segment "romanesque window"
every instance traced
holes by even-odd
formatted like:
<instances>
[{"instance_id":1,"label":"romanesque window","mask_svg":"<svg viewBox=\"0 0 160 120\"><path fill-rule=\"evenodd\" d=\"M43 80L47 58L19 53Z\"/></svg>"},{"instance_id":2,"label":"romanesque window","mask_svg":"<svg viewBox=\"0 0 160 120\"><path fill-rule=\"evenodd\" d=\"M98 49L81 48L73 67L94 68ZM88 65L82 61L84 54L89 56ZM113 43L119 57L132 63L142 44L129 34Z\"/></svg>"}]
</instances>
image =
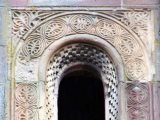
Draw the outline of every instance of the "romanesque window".
<instances>
[{"instance_id":1,"label":"romanesque window","mask_svg":"<svg viewBox=\"0 0 160 120\"><path fill-rule=\"evenodd\" d=\"M149 50L151 50L150 37L146 37L151 28L150 24L151 12L150 10L121 10L113 11L102 8L93 9L89 11L81 8L77 8L73 10L70 8L58 8L54 9L48 8L37 8L34 10L31 8L26 9L20 8L15 8L10 11L11 21L11 41L8 48L12 50L9 54L9 74L8 78L11 79L11 88L12 86L10 97L13 98L8 107L11 108L10 113L11 120L69 120L74 119L78 120L77 115L81 116L83 120L90 118L91 120L94 115L95 120L150 120L150 117L145 114L151 112L149 94L150 96L150 86L146 83L152 79L152 73ZM78 109L73 109L74 107L78 107ZM73 118L70 118L74 112Z\"/></svg>"}]
</instances>

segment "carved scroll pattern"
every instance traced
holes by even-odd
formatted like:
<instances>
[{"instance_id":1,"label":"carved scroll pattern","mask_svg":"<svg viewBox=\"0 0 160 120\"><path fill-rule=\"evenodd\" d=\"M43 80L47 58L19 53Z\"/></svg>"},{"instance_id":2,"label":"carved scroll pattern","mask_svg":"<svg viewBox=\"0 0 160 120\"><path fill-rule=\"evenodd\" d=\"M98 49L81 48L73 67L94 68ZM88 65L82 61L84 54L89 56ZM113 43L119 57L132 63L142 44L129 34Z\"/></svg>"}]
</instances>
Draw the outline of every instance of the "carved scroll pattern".
<instances>
[{"instance_id":1,"label":"carved scroll pattern","mask_svg":"<svg viewBox=\"0 0 160 120\"><path fill-rule=\"evenodd\" d=\"M41 22L47 18L48 17L55 14L57 12L46 12L34 10L30 11L29 11L13 10L11 14L12 14L12 22L13 20L12 29L12 33L13 37L16 37L18 39L22 38L24 34L25 35L28 31L30 29L31 29L36 26Z\"/></svg>"},{"instance_id":2,"label":"carved scroll pattern","mask_svg":"<svg viewBox=\"0 0 160 120\"><path fill-rule=\"evenodd\" d=\"M129 83L127 87L127 91L128 99L127 103L128 109L128 120L150 120L149 116L150 110L150 98L149 85L146 83Z\"/></svg>"},{"instance_id":3,"label":"carved scroll pattern","mask_svg":"<svg viewBox=\"0 0 160 120\"><path fill-rule=\"evenodd\" d=\"M118 120L118 87L117 89L118 82L115 68L114 63L113 63L105 52L99 48L86 44L78 43L80 44L72 44L67 46L63 48L51 58L50 62L49 62L47 74L46 86L46 90L47 96L46 95L47 100L46 105L47 111L46 113L48 117L47 120L50 120L55 119L53 111L57 111L52 109L56 109L55 105L56 104L52 101L56 99L60 80L63 71L66 67L76 63L89 65L101 70L100 71L104 79L102 79L104 83L104 87L106 99L108 99L109 105L107 109L109 113L109 120Z\"/></svg>"},{"instance_id":4,"label":"carved scroll pattern","mask_svg":"<svg viewBox=\"0 0 160 120\"><path fill-rule=\"evenodd\" d=\"M118 50L122 57L125 67L127 77L131 80L147 80L146 76L148 71L145 63L145 59L143 51L140 45L135 37L121 25L117 23L110 19L104 18L100 16L91 15L85 14L80 14L76 15L72 14L74 15L68 15L57 17L48 21L45 22L32 31L32 33L25 39L25 43L21 49L20 49L18 57L20 61L28 61L35 58L39 57L50 44L56 40L57 40L65 36L75 34L90 34L98 36L104 39L110 43ZM13 16L13 20L17 22L19 19L17 21L17 17ZM26 13L29 17L31 13L30 12ZM41 17L36 17L36 19L41 19ZM24 17L26 16L22 14L23 18ZM12 28L15 29L15 27ZM136 17L138 16L133 16Z\"/></svg>"},{"instance_id":5,"label":"carved scroll pattern","mask_svg":"<svg viewBox=\"0 0 160 120\"><path fill-rule=\"evenodd\" d=\"M38 120L37 117L37 84L35 83L36 84L26 83L18 83L16 84L15 99L15 120Z\"/></svg>"},{"instance_id":6,"label":"carved scroll pattern","mask_svg":"<svg viewBox=\"0 0 160 120\"><path fill-rule=\"evenodd\" d=\"M97 36L102 38L114 46L121 55L124 62L125 69L128 79L133 80L145 80L147 73L147 68L145 63L145 59L143 51L136 38L129 32L125 28L131 28L143 41L145 38L147 33L148 27L149 12L140 12L120 11L117 13L111 15L113 18L126 25L124 28L122 24L119 24L111 20L112 19L105 18L97 14L98 15L80 14L73 14L61 16L45 21L50 17L61 12L51 11L47 11L13 10L12 13L12 39L15 43L16 40L23 40L24 44L17 53L18 57L17 60L25 66L29 65L26 63L42 55L45 49L52 43L56 40L68 35L77 34L89 34ZM149 111L148 104L148 100L143 100L145 97L145 92L140 92L136 93L131 86L136 86L133 84L128 84L127 90L130 97L128 99L128 106L129 120L135 120L140 118L143 120L148 120L148 116L143 112ZM36 120L36 102L29 103L27 99L25 103L22 96L22 100L17 100L18 96L16 94L16 120L23 119L27 119ZM18 91L24 91L19 89L25 88L25 91L29 91L33 89L35 94L36 90L36 84L18 84L17 82L16 89ZM148 88L145 84L138 85L137 83L138 88L148 89ZM31 77L26 75L25 80L29 80ZM26 37L25 37L29 30L33 31ZM20 80L23 76L18 75ZM29 67L24 67L26 71ZM140 95L136 95L139 93L144 93ZM134 100L132 96L136 96ZM25 97L31 95L24 95ZM134 103L137 101L136 106ZM21 101L23 101L24 105ZM51 85L54 86L54 84Z\"/></svg>"},{"instance_id":7,"label":"carved scroll pattern","mask_svg":"<svg viewBox=\"0 0 160 120\"><path fill-rule=\"evenodd\" d=\"M149 28L148 23L151 18L151 14L150 11L133 11L127 12L129 11L119 12L121 11L113 13L113 17L114 17L129 27L143 40L146 40L146 35L148 35L148 32Z\"/></svg>"}]
</instances>

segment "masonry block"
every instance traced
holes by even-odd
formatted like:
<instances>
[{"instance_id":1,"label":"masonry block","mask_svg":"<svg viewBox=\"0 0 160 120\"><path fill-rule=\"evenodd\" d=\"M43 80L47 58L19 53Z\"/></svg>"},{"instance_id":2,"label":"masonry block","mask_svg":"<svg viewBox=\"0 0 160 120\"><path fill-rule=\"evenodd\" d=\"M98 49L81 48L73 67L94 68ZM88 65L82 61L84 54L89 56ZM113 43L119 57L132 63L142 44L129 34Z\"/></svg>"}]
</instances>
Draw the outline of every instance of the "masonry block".
<instances>
[{"instance_id":1,"label":"masonry block","mask_svg":"<svg viewBox=\"0 0 160 120\"><path fill-rule=\"evenodd\" d=\"M159 108L160 104L159 100L160 102L160 82L154 82L153 85L153 115L154 113L153 117L154 115L154 120L160 120L160 109Z\"/></svg>"},{"instance_id":2,"label":"masonry block","mask_svg":"<svg viewBox=\"0 0 160 120\"><path fill-rule=\"evenodd\" d=\"M152 108L150 107L152 103L150 97L151 99L151 87L150 83L133 82L131 83L127 83L126 94L127 92L127 97L128 119L126 120L151 120L152 116Z\"/></svg>"},{"instance_id":3,"label":"masonry block","mask_svg":"<svg viewBox=\"0 0 160 120\"><path fill-rule=\"evenodd\" d=\"M0 85L0 120L4 120L4 116L5 118L4 114L5 104L4 106L5 101L4 103L5 98L4 93L4 86L2 85Z\"/></svg>"},{"instance_id":4,"label":"masonry block","mask_svg":"<svg viewBox=\"0 0 160 120\"><path fill-rule=\"evenodd\" d=\"M136 5L134 6L139 5L156 5L160 4L160 0L124 0L124 2L122 2L126 5L130 5L133 6Z\"/></svg>"},{"instance_id":5,"label":"masonry block","mask_svg":"<svg viewBox=\"0 0 160 120\"><path fill-rule=\"evenodd\" d=\"M0 83L4 83L6 79L7 69L6 56L6 50L5 46L0 46L0 77L1 75L0 79Z\"/></svg>"},{"instance_id":6,"label":"masonry block","mask_svg":"<svg viewBox=\"0 0 160 120\"><path fill-rule=\"evenodd\" d=\"M97 1L99 0L9 0L10 5L13 6L120 6L121 4L121 0L103 0Z\"/></svg>"},{"instance_id":7,"label":"masonry block","mask_svg":"<svg viewBox=\"0 0 160 120\"><path fill-rule=\"evenodd\" d=\"M28 0L9 0L8 2L10 3L7 3L11 6L27 6L28 4Z\"/></svg>"},{"instance_id":8,"label":"masonry block","mask_svg":"<svg viewBox=\"0 0 160 120\"><path fill-rule=\"evenodd\" d=\"M159 75L160 71L160 45L156 45L156 54L155 52L156 56L156 64L155 62L156 66L155 64L156 68L156 78L155 76L156 81L160 81L160 73ZM157 43L160 44L160 42Z\"/></svg>"}]
</instances>

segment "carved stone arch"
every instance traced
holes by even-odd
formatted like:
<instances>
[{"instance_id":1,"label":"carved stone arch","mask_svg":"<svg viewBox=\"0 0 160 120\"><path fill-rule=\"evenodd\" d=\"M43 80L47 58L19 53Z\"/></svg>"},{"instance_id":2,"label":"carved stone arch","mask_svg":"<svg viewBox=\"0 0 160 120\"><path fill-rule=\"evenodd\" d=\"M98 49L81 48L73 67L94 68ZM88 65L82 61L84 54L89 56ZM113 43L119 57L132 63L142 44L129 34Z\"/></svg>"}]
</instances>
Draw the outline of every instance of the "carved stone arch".
<instances>
[{"instance_id":1,"label":"carved stone arch","mask_svg":"<svg viewBox=\"0 0 160 120\"><path fill-rule=\"evenodd\" d=\"M123 81L127 79L127 78L124 77L125 72L124 71L124 64L122 60L122 58L118 51L109 43L107 42L103 39L99 37L93 35L83 34L77 34L73 35L67 36L56 41L51 44L44 52L41 56L40 58L39 65L39 72L38 72L40 82L41 81L45 81L46 79L46 71L45 73L47 66L48 62L52 56L52 54L58 50L58 49L63 47L69 44L78 43L86 43L94 45L99 47L105 50L112 59L117 70L118 71L117 76L119 80L119 81Z\"/></svg>"},{"instance_id":2,"label":"carved stone arch","mask_svg":"<svg viewBox=\"0 0 160 120\"><path fill-rule=\"evenodd\" d=\"M23 119L25 114L31 118L35 118L37 117L35 113L39 112L39 119L46 119L44 115L45 110L45 101L43 97L41 100L41 96L45 96L44 88L45 84L46 76L47 63L54 52L55 52L60 48L66 45L78 42L87 43L101 48L108 53L114 62L117 72L118 70L117 76L119 81L126 80L130 80L149 81L151 77L148 56L146 53L146 49L141 39L146 40L139 37L133 29L131 30L132 26L123 24L123 19L127 19L123 16L118 19L114 15L105 13L108 11L102 12L105 14L99 13L102 11L92 12L81 11L75 12L70 12L62 11L64 12L36 10L38 11L17 10L19 12L13 17L12 36L13 49L14 47L17 49L12 51L14 54L12 61L12 66L11 70L12 78L12 88L19 91L23 90L24 85L26 90L27 91L31 90L35 92L27 92L24 96L22 92L20 97L19 94L15 95L15 91L13 89L11 97L16 99L14 99L11 104L15 109L15 113L13 109L11 119L16 119L12 117L17 117L18 115L19 119ZM125 96L124 89L119 95L123 99L120 103L121 114L119 118L126 120L126 112L127 112L125 108L128 103L126 101L122 101L128 96ZM51 37L47 31L47 39L45 38L44 31L50 29L49 27L50 25L55 26L61 31L51 32ZM21 108L24 105L21 101L27 96L32 96L32 98L39 98L40 100L36 99L31 102L26 99L25 102L29 107ZM137 18L137 16L132 16L131 10L125 13L130 14L133 18ZM80 22L82 20L87 26L87 30L83 23L83 22L77 23L78 18ZM131 89L130 91L134 93L136 89ZM77 29L79 25L84 29ZM132 111L136 112L138 111L132 109L128 111ZM134 103L131 107L129 103L129 108L134 107ZM117 14L123 13L125 11L121 11ZM66 31L61 30L61 28L65 28ZM138 119L139 117L139 113L136 117ZM88 24L90 20L92 24ZM143 24L147 24L146 20ZM124 35L121 38L121 33ZM138 19L141 15L139 13ZM18 19L22 17L25 19ZM142 119L144 115L146 114L142 114ZM70 22L71 19L74 22ZM71 24L65 24L67 23L73 23ZM110 30L110 32L104 32ZM139 92L142 89L138 89ZM134 101L133 99L128 101ZM14 13L16 10L11 12ZM138 12L133 12L133 14ZM146 19L149 17L145 17ZM60 35L57 33L61 33ZM145 105L141 107L145 107ZM58 111L54 111L55 113ZM16 80L16 87L15 85Z\"/></svg>"},{"instance_id":3,"label":"carved stone arch","mask_svg":"<svg viewBox=\"0 0 160 120\"><path fill-rule=\"evenodd\" d=\"M106 120L111 119L111 120L115 120L121 117L125 118L127 116L124 116L123 111L125 114L125 110L126 108L122 105L126 102L124 101L122 102L120 97L124 97L123 95L118 96L118 94L121 94L118 88L118 81L123 81L125 80L122 60L118 52L108 43L104 40L98 37L92 35L76 34L78 35L73 35L62 38L57 41L56 41L49 46L43 54L40 61L39 66L39 80L41 81L45 81L46 83L46 88L45 86L46 92L44 93L43 91L45 97L47 98L45 103L44 104L42 99L42 105L46 104L46 111L45 111L47 115L46 117L50 120L51 119L57 120L57 112L58 112L57 108L57 104L58 90L61 76L62 76L64 71L69 68L75 65L79 65L84 64L91 66L98 70L100 72L102 79L103 84L104 82L104 88L106 96L105 98L105 102L106 112L105 110ZM86 52L86 56L79 56L83 59L82 60L78 60L77 56L79 52L84 50L85 48L89 51L84 51ZM121 108L122 113L120 117L118 113L118 112ZM91 58L90 64L89 62L88 62L91 56L95 58ZM112 70L115 70L113 77L112 75ZM92 53L94 50L95 52L100 51L97 53ZM110 95L108 95L108 93L111 89ZM75 60L73 63L71 59ZM79 50L79 51L76 51L76 49ZM41 89L44 91L44 88ZM44 113L44 111L41 112ZM95 61L92 60L94 59ZM65 62L68 61L67 63Z\"/></svg>"},{"instance_id":4,"label":"carved stone arch","mask_svg":"<svg viewBox=\"0 0 160 120\"><path fill-rule=\"evenodd\" d=\"M57 14L45 19L42 23L40 23L32 29L23 36L24 41L24 45L23 46L18 53L21 60L28 59L33 59L39 57L50 44L63 37L68 36L74 34L88 34L100 37L102 38L114 46L121 55L124 65L126 73L126 77L127 76L129 80L141 80L143 81L150 80L151 75L147 73L149 73L148 65L149 65L148 61L148 57L145 50L145 47L141 41L133 31L117 20L112 17L111 16L93 12L85 12L81 11L83 12L71 12L61 13Z\"/></svg>"}]
</instances>

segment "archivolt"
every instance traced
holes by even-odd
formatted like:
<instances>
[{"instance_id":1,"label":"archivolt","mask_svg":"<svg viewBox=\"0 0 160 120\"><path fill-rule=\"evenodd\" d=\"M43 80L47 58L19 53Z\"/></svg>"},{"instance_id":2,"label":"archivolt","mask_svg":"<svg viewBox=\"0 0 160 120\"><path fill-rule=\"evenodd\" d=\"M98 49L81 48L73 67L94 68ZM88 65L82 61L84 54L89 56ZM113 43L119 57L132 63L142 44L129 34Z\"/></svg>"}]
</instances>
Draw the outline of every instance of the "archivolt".
<instances>
[{"instance_id":1,"label":"archivolt","mask_svg":"<svg viewBox=\"0 0 160 120\"><path fill-rule=\"evenodd\" d=\"M49 45L55 41L66 36L72 35L75 34L88 34L100 37L102 38L114 46L120 54L123 60L127 77L131 80L149 80L148 75L148 63L146 55L145 50L141 41L131 30L121 23L113 18L109 16L97 13L89 12L70 12L68 13L61 13L57 15L52 16L48 18L28 32L23 38L25 40L24 44L19 51L19 59L20 61L33 59L38 57L42 55L42 54Z\"/></svg>"},{"instance_id":2,"label":"archivolt","mask_svg":"<svg viewBox=\"0 0 160 120\"><path fill-rule=\"evenodd\" d=\"M50 59L47 69L46 88L46 96L47 100L46 104L47 112L46 110L47 120L57 119L55 117L55 112L53 111L57 111L57 104L51 101L57 101L57 97L60 80L63 75L63 72L68 68L77 64L80 65L85 65L85 64L93 67L97 69L100 73L104 84L105 96L105 101L106 107L108 104L108 108L106 108L107 113L106 114L107 117L106 120L117 120L118 118L118 91L118 79L116 69L112 60L107 53L103 50L91 44L81 43L76 43L68 45L67 45L55 53L53 55Z\"/></svg>"}]
</instances>

